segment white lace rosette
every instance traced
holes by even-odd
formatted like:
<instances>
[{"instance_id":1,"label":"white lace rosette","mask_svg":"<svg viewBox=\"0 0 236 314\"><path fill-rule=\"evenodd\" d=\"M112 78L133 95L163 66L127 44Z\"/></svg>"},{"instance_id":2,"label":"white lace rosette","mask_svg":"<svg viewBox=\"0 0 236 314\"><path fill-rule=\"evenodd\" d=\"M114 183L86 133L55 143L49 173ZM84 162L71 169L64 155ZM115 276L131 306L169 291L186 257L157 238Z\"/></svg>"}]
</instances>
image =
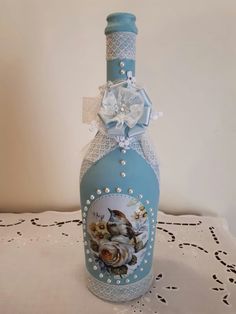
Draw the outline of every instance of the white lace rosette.
<instances>
[{"instance_id":1,"label":"white lace rosette","mask_svg":"<svg viewBox=\"0 0 236 314\"><path fill-rule=\"evenodd\" d=\"M82 163L81 174L80 180L86 172L94 163L113 150L118 146L125 149L133 149L149 163L153 169L159 180L159 171L158 162L156 158L154 150L145 133L150 121L159 117L162 113L153 112L152 104L144 89L136 85L135 79L132 75L132 72L127 72L127 80L114 83L110 82L100 88L100 97L97 97L93 103L93 109L84 106L84 111L89 111L90 115L88 120L83 122L90 122L92 131L96 127L98 131L87 152Z\"/></svg>"}]
</instances>

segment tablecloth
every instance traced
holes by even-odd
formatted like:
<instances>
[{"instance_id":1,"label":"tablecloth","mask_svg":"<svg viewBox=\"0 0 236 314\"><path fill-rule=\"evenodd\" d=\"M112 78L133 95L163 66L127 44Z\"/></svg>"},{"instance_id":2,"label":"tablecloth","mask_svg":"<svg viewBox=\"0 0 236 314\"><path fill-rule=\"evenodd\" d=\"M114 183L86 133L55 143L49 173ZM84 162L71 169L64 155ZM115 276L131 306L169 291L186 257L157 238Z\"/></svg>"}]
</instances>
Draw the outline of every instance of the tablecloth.
<instances>
[{"instance_id":1,"label":"tablecloth","mask_svg":"<svg viewBox=\"0 0 236 314\"><path fill-rule=\"evenodd\" d=\"M236 313L236 239L228 232L227 223L223 218L188 215L177 216L169 215L159 212L155 245L154 270L155 279L149 291L143 296L135 300L121 304L110 303L99 299L89 292L86 287L81 215L80 211L72 212L55 212L51 212L15 214L0 214L0 314L79 314L95 313L102 314L155 313L168 314L221 314Z\"/></svg>"}]
</instances>

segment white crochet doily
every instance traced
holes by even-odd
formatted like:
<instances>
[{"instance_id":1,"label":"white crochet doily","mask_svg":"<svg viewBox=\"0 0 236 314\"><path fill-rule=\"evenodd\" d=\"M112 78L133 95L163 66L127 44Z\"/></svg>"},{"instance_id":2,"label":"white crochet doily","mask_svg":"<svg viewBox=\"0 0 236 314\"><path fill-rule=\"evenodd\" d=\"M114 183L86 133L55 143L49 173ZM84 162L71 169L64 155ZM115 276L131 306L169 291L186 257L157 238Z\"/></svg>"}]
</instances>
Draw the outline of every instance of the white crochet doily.
<instances>
[{"instance_id":1,"label":"white crochet doily","mask_svg":"<svg viewBox=\"0 0 236 314\"><path fill-rule=\"evenodd\" d=\"M152 313L167 314L236 314L236 240L229 232L225 220L221 218L205 217L189 215L183 216L166 215L160 212L158 216L157 233L153 266L154 280L150 290L143 296L133 301L117 304L104 301L94 296L86 287L86 278L82 232L81 216L79 211L75 212L49 212L33 214L0 214L0 313L7 314L88 314L94 313L105 314Z\"/></svg>"}]
</instances>

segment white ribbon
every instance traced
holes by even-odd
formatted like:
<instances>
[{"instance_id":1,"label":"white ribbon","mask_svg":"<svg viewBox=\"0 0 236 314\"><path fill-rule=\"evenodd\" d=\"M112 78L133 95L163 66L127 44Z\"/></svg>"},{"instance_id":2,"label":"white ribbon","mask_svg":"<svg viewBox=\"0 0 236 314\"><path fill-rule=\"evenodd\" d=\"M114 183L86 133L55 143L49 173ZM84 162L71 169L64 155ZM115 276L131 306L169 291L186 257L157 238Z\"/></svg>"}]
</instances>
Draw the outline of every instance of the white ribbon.
<instances>
[{"instance_id":1,"label":"white ribbon","mask_svg":"<svg viewBox=\"0 0 236 314\"><path fill-rule=\"evenodd\" d=\"M115 122L115 128L122 128L126 124L129 128L133 128L137 123L141 117L143 113L144 107L144 102L142 98L138 92L131 88L127 88L120 86L116 88L111 89L105 91L104 96L102 101L101 110L99 111L99 115L103 122L107 125L109 130L109 125L112 126L112 122Z\"/></svg>"}]
</instances>

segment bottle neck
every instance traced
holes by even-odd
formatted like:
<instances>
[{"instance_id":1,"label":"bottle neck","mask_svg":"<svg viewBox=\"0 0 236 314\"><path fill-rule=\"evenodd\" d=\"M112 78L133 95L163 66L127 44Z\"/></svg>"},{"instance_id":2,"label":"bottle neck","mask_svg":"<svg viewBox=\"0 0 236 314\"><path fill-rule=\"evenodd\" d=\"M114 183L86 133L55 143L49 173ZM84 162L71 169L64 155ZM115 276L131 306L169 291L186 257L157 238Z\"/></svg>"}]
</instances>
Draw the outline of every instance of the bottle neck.
<instances>
[{"instance_id":1,"label":"bottle neck","mask_svg":"<svg viewBox=\"0 0 236 314\"><path fill-rule=\"evenodd\" d=\"M107 60L107 81L111 81L113 82L127 79L127 73L128 71L132 71L132 75L135 76L135 60L131 59L115 59L113 60Z\"/></svg>"}]
</instances>

